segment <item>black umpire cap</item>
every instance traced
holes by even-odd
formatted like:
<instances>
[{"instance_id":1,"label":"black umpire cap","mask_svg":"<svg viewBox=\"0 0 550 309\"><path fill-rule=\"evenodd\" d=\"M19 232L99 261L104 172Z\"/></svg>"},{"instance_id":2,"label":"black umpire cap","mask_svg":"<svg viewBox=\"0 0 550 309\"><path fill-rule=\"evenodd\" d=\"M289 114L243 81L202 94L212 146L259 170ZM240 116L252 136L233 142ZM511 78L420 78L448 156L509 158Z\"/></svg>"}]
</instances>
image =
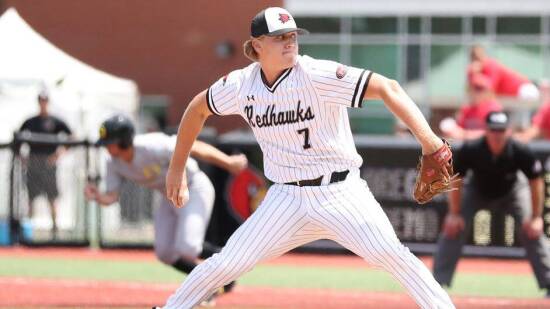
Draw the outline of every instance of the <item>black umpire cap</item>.
<instances>
[{"instance_id":1,"label":"black umpire cap","mask_svg":"<svg viewBox=\"0 0 550 309\"><path fill-rule=\"evenodd\" d=\"M259 12L253 19L251 25L251 37L257 38L263 35L272 36L277 36L289 32L296 31L300 34L309 34L307 30L300 28L298 28L294 19L288 11L279 7L270 7Z\"/></svg>"},{"instance_id":2,"label":"black umpire cap","mask_svg":"<svg viewBox=\"0 0 550 309\"><path fill-rule=\"evenodd\" d=\"M487 115L486 120L486 125L489 130L504 130L508 128L509 122L509 118L507 114L499 111L500 112L492 112Z\"/></svg>"}]
</instances>

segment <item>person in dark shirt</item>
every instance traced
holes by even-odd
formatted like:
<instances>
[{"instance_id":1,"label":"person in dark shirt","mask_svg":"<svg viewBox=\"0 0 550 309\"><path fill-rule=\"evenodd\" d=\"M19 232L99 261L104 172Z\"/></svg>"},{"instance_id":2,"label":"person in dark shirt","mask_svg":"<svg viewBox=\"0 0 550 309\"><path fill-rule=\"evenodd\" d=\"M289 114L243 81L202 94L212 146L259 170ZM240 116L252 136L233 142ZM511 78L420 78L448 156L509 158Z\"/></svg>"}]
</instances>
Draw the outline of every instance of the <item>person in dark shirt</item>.
<instances>
[{"instance_id":1,"label":"person in dark shirt","mask_svg":"<svg viewBox=\"0 0 550 309\"><path fill-rule=\"evenodd\" d=\"M450 286L453 275L464 243L468 236L475 213L480 209L488 209L494 211L505 211L515 218L515 230L519 232L521 240L533 269L540 288L550 289L550 245L547 238L543 233L542 207L543 203L543 172L542 164L526 146L511 138L511 131L507 114L503 112L490 112L486 118L485 136L465 143L454 154L454 170L463 177L470 171L470 177L459 183L457 190L449 192L449 209L444 221L441 235L438 240L433 269L435 278L440 284ZM517 172L520 171L527 177L528 181Z\"/></svg>"},{"instance_id":2,"label":"person in dark shirt","mask_svg":"<svg viewBox=\"0 0 550 309\"><path fill-rule=\"evenodd\" d=\"M57 235L56 210L56 201L58 194L56 175L56 161L63 151L63 148L55 145L32 145L31 143L27 169L27 174L26 181L29 198L28 216L30 220L33 215L33 202L36 197L44 193L46 194L50 205L52 224L52 234L55 239ZM65 122L49 114L48 110L49 98L46 92L41 92L38 97L38 101L40 109L39 114L26 120L20 128L20 132L27 132L37 136L41 135L44 137L54 137L62 133L67 135L71 135L71 131Z\"/></svg>"}]
</instances>

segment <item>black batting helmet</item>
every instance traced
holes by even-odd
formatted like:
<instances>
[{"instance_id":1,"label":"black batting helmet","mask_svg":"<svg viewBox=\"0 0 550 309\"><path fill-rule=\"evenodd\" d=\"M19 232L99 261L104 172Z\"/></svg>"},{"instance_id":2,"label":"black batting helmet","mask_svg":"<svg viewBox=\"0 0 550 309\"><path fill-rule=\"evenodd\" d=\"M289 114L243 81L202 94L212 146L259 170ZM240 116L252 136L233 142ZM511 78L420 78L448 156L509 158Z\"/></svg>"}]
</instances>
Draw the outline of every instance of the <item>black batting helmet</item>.
<instances>
[{"instance_id":1,"label":"black batting helmet","mask_svg":"<svg viewBox=\"0 0 550 309\"><path fill-rule=\"evenodd\" d=\"M116 143L122 148L124 149L129 147L133 144L133 140L135 132L134 126L132 122L128 117L121 115L116 115L105 120L102 124L99 130L99 139L96 144L100 146Z\"/></svg>"}]
</instances>

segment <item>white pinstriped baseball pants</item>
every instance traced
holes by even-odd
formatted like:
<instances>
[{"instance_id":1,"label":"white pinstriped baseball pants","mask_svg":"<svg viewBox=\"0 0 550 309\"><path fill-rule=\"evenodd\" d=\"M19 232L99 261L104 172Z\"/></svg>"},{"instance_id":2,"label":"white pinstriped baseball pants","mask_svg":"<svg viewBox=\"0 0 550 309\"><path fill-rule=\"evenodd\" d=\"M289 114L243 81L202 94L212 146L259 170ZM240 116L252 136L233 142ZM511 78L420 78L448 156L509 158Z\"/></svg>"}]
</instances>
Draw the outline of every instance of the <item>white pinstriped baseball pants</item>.
<instances>
[{"instance_id":1,"label":"white pinstriped baseball pants","mask_svg":"<svg viewBox=\"0 0 550 309\"><path fill-rule=\"evenodd\" d=\"M421 308L455 308L448 295L435 280L425 265L400 243L387 217L372 195L365 182L354 172L344 181L326 186L310 187L300 187L289 185L275 184L271 186L262 204L246 222L237 229L221 252L206 260L193 270L174 294L170 296L164 308L190 309L194 307L218 288L236 279L253 268L259 262L279 256L296 247L318 239L332 239L361 257L374 266L379 267L391 273L406 289Z\"/></svg>"}]
</instances>

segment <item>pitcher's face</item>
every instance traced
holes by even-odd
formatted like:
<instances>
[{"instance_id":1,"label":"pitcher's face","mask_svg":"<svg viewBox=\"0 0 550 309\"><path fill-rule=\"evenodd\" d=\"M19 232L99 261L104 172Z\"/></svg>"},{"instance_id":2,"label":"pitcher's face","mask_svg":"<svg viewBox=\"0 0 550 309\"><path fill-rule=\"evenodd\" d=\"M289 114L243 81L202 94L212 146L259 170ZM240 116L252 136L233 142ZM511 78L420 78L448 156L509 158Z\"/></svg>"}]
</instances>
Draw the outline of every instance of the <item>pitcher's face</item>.
<instances>
[{"instance_id":1,"label":"pitcher's face","mask_svg":"<svg viewBox=\"0 0 550 309\"><path fill-rule=\"evenodd\" d=\"M298 53L298 40L297 42L298 35L296 31L292 31L278 36L263 36L257 40L258 42L257 50L260 56L261 61L270 67L274 67L284 69L294 66L296 62Z\"/></svg>"}]
</instances>

